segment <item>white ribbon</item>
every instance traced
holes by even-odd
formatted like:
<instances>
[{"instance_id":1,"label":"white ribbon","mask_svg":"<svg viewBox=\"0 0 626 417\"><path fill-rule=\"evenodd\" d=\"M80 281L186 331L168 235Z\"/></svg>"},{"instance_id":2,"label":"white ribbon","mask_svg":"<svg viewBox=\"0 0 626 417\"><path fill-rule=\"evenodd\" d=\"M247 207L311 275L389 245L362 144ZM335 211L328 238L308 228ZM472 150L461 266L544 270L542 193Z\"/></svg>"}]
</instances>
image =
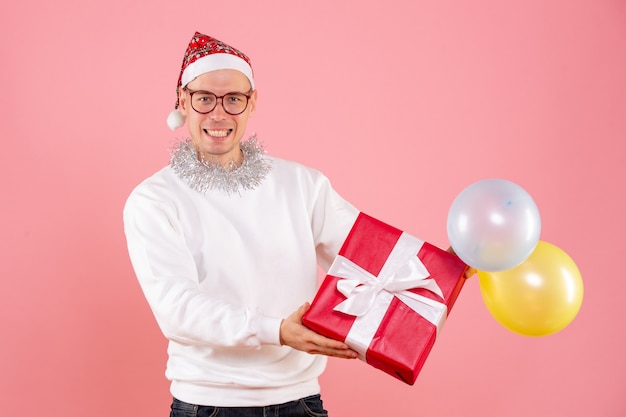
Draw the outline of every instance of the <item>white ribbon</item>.
<instances>
[{"instance_id":1,"label":"white ribbon","mask_svg":"<svg viewBox=\"0 0 626 417\"><path fill-rule=\"evenodd\" d=\"M417 255L424 242L403 232L377 277L362 268L350 260L341 256L337 257L329 269L328 274L342 279L337 282L337 289L347 298L333 309L357 317L346 338L346 343L360 354L361 359L365 360L365 354L394 297L398 298L409 307L435 326L438 333L447 315L447 306L442 303L408 291L408 289L419 288L427 289L443 298L443 293L433 278L429 279L430 274Z\"/></svg>"}]
</instances>

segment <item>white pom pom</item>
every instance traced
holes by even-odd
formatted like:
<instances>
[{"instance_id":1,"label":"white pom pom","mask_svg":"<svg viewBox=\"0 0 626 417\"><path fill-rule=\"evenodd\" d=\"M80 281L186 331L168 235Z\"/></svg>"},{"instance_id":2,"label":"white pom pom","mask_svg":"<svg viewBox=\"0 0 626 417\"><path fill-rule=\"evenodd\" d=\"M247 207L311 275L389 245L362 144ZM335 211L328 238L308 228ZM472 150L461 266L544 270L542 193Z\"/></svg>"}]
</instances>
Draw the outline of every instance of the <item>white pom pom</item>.
<instances>
[{"instance_id":1,"label":"white pom pom","mask_svg":"<svg viewBox=\"0 0 626 417\"><path fill-rule=\"evenodd\" d=\"M176 109L171 112L170 113L167 118L167 124L169 128L173 131L183 126L185 122L185 116L178 111L178 109Z\"/></svg>"}]
</instances>

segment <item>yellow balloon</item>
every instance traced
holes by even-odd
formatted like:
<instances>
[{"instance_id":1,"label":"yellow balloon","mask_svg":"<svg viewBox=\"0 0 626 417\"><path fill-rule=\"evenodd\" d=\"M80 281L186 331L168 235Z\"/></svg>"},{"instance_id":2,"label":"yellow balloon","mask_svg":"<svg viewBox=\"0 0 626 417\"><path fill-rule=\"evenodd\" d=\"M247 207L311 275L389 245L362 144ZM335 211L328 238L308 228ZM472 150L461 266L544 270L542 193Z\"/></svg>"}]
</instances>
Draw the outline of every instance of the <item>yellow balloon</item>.
<instances>
[{"instance_id":1,"label":"yellow balloon","mask_svg":"<svg viewBox=\"0 0 626 417\"><path fill-rule=\"evenodd\" d=\"M546 336L557 332L569 325L579 312L583 297L583 284L580 272L574 262L562 249L540 240L531 255L520 265L510 270L494 272L478 271L481 293L485 304L492 316L502 325L512 331L527 336Z\"/></svg>"}]
</instances>

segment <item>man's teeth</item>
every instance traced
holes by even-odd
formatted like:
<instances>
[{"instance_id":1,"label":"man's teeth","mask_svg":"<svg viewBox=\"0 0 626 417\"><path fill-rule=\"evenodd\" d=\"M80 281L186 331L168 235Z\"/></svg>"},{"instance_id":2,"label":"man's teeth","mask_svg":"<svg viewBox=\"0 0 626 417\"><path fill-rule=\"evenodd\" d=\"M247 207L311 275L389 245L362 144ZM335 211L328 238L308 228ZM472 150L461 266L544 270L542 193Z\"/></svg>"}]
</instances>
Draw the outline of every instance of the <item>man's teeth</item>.
<instances>
[{"instance_id":1,"label":"man's teeth","mask_svg":"<svg viewBox=\"0 0 626 417\"><path fill-rule=\"evenodd\" d=\"M224 137L228 135L232 130L233 129L223 130L212 130L204 129L205 133L206 133L211 136L216 137Z\"/></svg>"}]
</instances>

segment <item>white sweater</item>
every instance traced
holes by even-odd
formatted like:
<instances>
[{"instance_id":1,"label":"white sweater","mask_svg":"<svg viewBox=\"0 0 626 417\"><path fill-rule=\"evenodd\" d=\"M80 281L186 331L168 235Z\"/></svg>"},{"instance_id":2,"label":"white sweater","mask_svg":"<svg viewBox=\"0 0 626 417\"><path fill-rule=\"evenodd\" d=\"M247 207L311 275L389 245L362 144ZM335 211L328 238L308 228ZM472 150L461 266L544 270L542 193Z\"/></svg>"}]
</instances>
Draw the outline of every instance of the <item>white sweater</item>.
<instances>
[{"instance_id":1,"label":"white sweater","mask_svg":"<svg viewBox=\"0 0 626 417\"><path fill-rule=\"evenodd\" d=\"M279 323L304 302L313 300L318 286L318 264L326 270L336 255L359 212L333 190L327 178L317 171L289 161L265 156L272 162L272 170L257 189L229 196L219 191L203 194L192 189L167 166L140 184L129 196L124 209L124 224L131 261L146 298L164 335L169 339L167 372L173 396L188 403L219 406L258 406L281 403L319 393L318 377L326 366L326 357L310 355L279 344Z\"/></svg>"}]
</instances>

